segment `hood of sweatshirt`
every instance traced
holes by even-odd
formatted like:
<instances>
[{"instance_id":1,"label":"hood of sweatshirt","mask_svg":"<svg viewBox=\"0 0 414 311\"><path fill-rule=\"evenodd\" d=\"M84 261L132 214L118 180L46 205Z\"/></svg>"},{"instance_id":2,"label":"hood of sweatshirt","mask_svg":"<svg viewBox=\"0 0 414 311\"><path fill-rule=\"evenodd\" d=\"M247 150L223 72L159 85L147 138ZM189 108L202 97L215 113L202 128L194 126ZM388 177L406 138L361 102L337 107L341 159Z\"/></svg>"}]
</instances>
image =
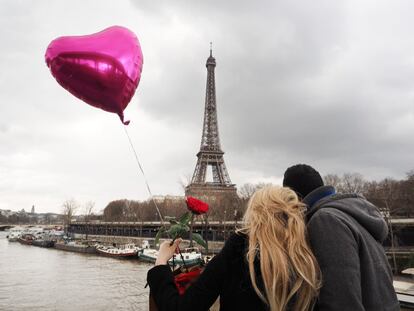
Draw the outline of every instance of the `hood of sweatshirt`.
<instances>
[{"instance_id":1,"label":"hood of sweatshirt","mask_svg":"<svg viewBox=\"0 0 414 311\"><path fill-rule=\"evenodd\" d=\"M388 232L388 226L382 215L377 207L368 201L363 196L356 194L335 194L334 187L324 186L316 189L304 198L303 202L308 205L308 209L307 216L308 220L319 210L323 208L331 208L339 210L351 216L373 236L378 241L383 242L387 236Z\"/></svg>"}]
</instances>

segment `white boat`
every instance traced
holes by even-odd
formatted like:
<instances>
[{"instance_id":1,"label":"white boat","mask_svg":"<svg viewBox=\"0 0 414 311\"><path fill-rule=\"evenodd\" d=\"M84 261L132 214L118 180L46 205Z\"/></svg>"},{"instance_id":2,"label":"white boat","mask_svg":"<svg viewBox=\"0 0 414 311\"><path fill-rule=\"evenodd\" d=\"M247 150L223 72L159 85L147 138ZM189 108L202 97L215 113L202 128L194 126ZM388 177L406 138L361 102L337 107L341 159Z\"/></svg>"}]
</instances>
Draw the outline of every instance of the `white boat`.
<instances>
[{"instance_id":1,"label":"white boat","mask_svg":"<svg viewBox=\"0 0 414 311\"><path fill-rule=\"evenodd\" d=\"M203 262L202 255L198 248L185 248L180 254L176 254L168 261L169 265L184 265L193 266L202 262ZM156 263L155 262L158 256L158 250L148 248L144 248L141 252L138 253L138 257L140 260L152 263Z\"/></svg>"},{"instance_id":2,"label":"white boat","mask_svg":"<svg viewBox=\"0 0 414 311\"><path fill-rule=\"evenodd\" d=\"M143 261L152 263L156 263L155 262L158 256L159 251L154 249L148 248L144 248L146 249L142 249L138 254L138 258Z\"/></svg>"},{"instance_id":3,"label":"white boat","mask_svg":"<svg viewBox=\"0 0 414 311\"><path fill-rule=\"evenodd\" d=\"M63 230L59 230L53 229L49 231L48 234L52 239L59 239L63 238L64 234L64 231Z\"/></svg>"},{"instance_id":4,"label":"white boat","mask_svg":"<svg viewBox=\"0 0 414 311\"><path fill-rule=\"evenodd\" d=\"M9 242L16 242L21 234L21 232L13 232L9 233L6 237L7 238Z\"/></svg>"},{"instance_id":5,"label":"white boat","mask_svg":"<svg viewBox=\"0 0 414 311\"><path fill-rule=\"evenodd\" d=\"M37 238L38 238L42 237L45 232L43 228L37 227L26 227L22 232L22 234L30 234Z\"/></svg>"},{"instance_id":6,"label":"white boat","mask_svg":"<svg viewBox=\"0 0 414 311\"><path fill-rule=\"evenodd\" d=\"M105 256L121 258L136 258L137 255L140 250L141 249L134 244L129 244L118 246L109 246L99 245L99 243L96 247L96 251L100 254Z\"/></svg>"},{"instance_id":7,"label":"white boat","mask_svg":"<svg viewBox=\"0 0 414 311\"><path fill-rule=\"evenodd\" d=\"M10 229L8 235L5 237L7 238L9 242L17 242L18 240L18 239L24 230L24 228L20 227L14 227Z\"/></svg>"}]
</instances>

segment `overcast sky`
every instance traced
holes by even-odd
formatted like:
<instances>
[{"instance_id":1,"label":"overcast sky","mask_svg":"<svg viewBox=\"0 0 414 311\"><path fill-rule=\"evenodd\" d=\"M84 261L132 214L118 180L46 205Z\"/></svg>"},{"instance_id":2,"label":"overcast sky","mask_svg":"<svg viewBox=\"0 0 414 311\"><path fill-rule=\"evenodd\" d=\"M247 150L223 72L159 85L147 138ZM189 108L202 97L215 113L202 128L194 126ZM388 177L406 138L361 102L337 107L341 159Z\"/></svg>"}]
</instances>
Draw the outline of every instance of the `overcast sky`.
<instances>
[{"instance_id":1,"label":"overcast sky","mask_svg":"<svg viewBox=\"0 0 414 311\"><path fill-rule=\"evenodd\" d=\"M367 179L402 178L414 167L414 35L414 1L320 1L156 1L152 0L122 1L85 0L57 1L33 0L1 0L0 16L0 209L29 210L34 204L37 212L60 212L63 201L73 198L82 204L94 200L98 212L114 199L146 199L148 195L143 178L139 172L118 116L86 105L58 85L44 63L44 53L49 42L58 36L91 34L113 25L126 26L137 34L145 56L140 86L125 112L131 123L128 128L154 194L184 194L178 181L192 175L200 145L203 118L206 74L205 63L209 53L209 42L213 40L213 53L217 60L216 81L219 127L227 167L232 181L239 186L245 183L262 181L280 183L285 169L298 162L312 164L324 175L328 173L361 172Z\"/></svg>"}]
</instances>

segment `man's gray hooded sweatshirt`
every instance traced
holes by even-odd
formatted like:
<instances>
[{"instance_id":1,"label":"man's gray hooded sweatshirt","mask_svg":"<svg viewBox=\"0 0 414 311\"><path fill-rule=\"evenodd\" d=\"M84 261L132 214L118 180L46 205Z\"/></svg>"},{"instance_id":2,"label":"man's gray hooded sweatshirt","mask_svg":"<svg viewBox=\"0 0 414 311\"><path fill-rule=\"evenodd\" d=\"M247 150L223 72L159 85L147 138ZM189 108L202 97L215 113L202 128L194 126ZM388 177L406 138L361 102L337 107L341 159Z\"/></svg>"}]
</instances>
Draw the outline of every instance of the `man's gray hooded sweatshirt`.
<instances>
[{"instance_id":1,"label":"man's gray hooded sweatshirt","mask_svg":"<svg viewBox=\"0 0 414 311\"><path fill-rule=\"evenodd\" d=\"M305 197L303 201L308 205L307 226L310 243L321 269L322 275L322 286L315 310L348 310L352 311L367 310L377 311L384 310L399 310L399 304L393 286L392 274L382 243L387 236L388 232L387 224L377 208L361 196L354 194L335 194L334 187L324 186L315 190Z\"/></svg>"}]
</instances>

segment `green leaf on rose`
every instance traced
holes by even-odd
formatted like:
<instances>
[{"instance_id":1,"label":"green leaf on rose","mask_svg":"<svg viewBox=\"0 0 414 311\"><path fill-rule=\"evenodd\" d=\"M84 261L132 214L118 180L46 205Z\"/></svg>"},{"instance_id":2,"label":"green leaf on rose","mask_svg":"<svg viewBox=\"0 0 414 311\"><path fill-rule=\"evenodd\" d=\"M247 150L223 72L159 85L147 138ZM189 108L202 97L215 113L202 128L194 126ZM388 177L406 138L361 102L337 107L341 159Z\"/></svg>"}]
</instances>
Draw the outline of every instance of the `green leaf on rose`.
<instances>
[{"instance_id":1,"label":"green leaf on rose","mask_svg":"<svg viewBox=\"0 0 414 311\"><path fill-rule=\"evenodd\" d=\"M204 240L200 234L196 233L192 233L192 237L195 242L201 246L205 248L207 248L207 244L205 240Z\"/></svg>"},{"instance_id":2,"label":"green leaf on rose","mask_svg":"<svg viewBox=\"0 0 414 311\"><path fill-rule=\"evenodd\" d=\"M191 212L187 211L189 212L184 213L179 219L178 221L182 224L183 224L187 225L191 219L191 214L192 216Z\"/></svg>"},{"instance_id":3,"label":"green leaf on rose","mask_svg":"<svg viewBox=\"0 0 414 311\"><path fill-rule=\"evenodd\" d=\"M168 231L169 234L171 238L175 239L179 237L182 237L187 231L185 227L181 223L172 225Z\"/></svg>"},{"instance_id":4,"label":"green leaf on rose","mask_svg":"<svg viewBox=\"0 0 414 311\"><path fill-rule=\"evenodd\" d=\"M170 224L172 225L179 224L179 222L175 219L169 219Z\"/></svg>"}]
</instances>

